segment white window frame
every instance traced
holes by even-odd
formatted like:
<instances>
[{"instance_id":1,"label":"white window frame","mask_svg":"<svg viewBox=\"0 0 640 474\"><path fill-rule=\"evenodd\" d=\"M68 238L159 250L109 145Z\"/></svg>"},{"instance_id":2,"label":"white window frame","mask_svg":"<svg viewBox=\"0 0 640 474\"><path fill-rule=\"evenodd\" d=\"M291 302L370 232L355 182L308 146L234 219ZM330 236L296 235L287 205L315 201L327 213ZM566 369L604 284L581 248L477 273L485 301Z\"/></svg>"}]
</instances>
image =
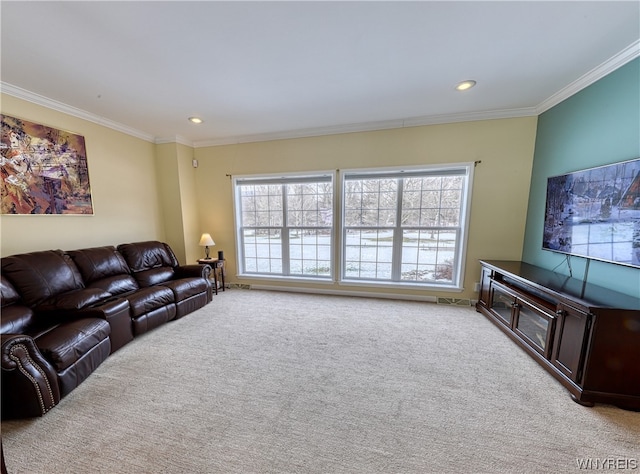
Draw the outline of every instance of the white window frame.
<instances>
[{"instance_id":1,"label":"white window frame","mask_svg":"<svg viewBox=\"0 0 640 474\"><path fill-rule=\"evenodd\" d=\"M298 280L319 282L334 282L336 272L335 253L336 205L336 171L319 171L315 172L250 175L232 176L232 189L234 210L237 258L238 277ZM286 198L283 202L283 224L272 228L281 232L282 272L270 272L248 271L246 267L244 232L239 186L246 184L259 184L273 185L296 184L313 181L318 182L330 182L332 186L332 217L330 231L330 270L329 275L321 275L290 273L291 261L289 253L289 247L288 230L302 228L301 226L289 226L286 221L287 217ZM319 227L304 227L311 230L327 229L326 225ZM265 228L265 226L254 226Z\"/></svg>"},{"instance_id":2,"label":"white window frame","mask_svg":"<svg viewBox=\"0 0 640 474\"><path fill-rule=\"evenodd\" d=\"M459 291L463 290L464 272L468 239L474 167L475 163L471 162L461 163L408 167L400 167L369 169L357 169L341 170L340 191L340 221L335 224L339 227L340 241L339 249L340 255L339 275L341 284L374 286L413 287ZM369 177L373 179L388 177L399 178L412 176L433 176L450 175L454 173L465 176L460 205L459 232L455 249L454 266L454 276L451 282L425 281L408 281L400 279L399 271L402 248L401 239L394 239L393 250L392 277L388 279L358 278L347 276L346 259L347 232L345 202L345 181L352 177L363 178ZM402 232L402 226L397 219L393 228L394 232ZM401 211L401 195L398 195L398 216ZM374 226L371 230L378 228Z\"/></svg>"},{"instance_id":3,"label":"white window frame","mask_svg":"<svg viewBox=\"0 0 640 474\"><path fill-rule=\"evenodd\" d=\"M474 169L474 162L403 167L367 168L327 171L232 176L232 194L234 206L238 278L275 279L297 281L312 281L316 283L337 283L341 285L375 287L437 289L443 291L462 291L468 239ZM459 235L455 249L454 272L455 276L451 282L408 280L398 279L397 263L393 279L360 279L345 276L345 251L346 239L345 216L345 179L354 176L377 178L386 176L405 177L413 175L436 175L447 174L459 172L466 177L460 202ZM321 178L326 180L329 176L333 191L333 210L330 244L330 275L317 276L283 273L257 273L245 271L245 261L241 214L241 208L238 202L238 184L252 183L259 184L278 184L284 182L294 182L301 179ZM402 249L394 248L393 253L395 258L402 254ZM282 239L283 258L288 251L285 247L286 239ZM401 198L398 199L399 213L401 209Z\"/></svg>"}]
</instances>

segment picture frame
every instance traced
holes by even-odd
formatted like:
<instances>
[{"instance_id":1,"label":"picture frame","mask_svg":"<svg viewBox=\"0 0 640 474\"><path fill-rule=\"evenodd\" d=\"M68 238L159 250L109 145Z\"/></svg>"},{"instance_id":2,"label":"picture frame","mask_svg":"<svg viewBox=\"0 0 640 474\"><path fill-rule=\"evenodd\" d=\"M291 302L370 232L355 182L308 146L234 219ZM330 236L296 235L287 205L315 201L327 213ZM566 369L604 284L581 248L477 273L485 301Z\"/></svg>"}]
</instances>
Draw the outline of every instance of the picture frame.
<instances>
[{"instance_id":1,"label":"picture frame","mask_svg":"<svg viewBox=\"0 0 640 474\"><path fill-rule=\"evenodd\" d=\"M0 163L1 183L0 207L2 215L93 215L93 206L89 176L85 140L83 136L26 120L2 114L1 119Z\"/></svg>"}]
</instances>

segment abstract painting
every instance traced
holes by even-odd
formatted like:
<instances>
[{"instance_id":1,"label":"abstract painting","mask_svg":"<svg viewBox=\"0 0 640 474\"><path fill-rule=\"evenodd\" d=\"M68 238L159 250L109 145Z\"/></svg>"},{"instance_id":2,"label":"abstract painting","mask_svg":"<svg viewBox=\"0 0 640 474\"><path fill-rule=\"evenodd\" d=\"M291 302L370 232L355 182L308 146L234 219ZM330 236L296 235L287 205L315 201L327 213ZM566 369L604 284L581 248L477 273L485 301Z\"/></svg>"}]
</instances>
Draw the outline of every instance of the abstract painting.
<instances>
[{"instance_id":1,"label":"abstract painting","mask_svg":"<svg viewBox=\"0 0 640 474\"><path fill-rule=\"evenodd\" d=\"M1 115L1 145L0 170L2 186L1 191L1 214L71 214L92 215L93 210L84 137L79 135L49 127L6 115Z\"/></svg>"}]
</instances>

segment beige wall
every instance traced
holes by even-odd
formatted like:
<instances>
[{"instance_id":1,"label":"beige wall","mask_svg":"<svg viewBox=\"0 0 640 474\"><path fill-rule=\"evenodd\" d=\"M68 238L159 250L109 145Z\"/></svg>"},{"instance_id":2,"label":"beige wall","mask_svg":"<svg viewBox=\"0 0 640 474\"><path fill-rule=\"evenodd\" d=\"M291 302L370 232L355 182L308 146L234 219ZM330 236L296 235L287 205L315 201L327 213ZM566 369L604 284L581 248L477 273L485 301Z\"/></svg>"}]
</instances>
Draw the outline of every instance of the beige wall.
<instances>
[{"instance_id":1,"label":"beige wall","mask_svg":"<svg viewBox=\"0 0 640 474\"><path fill-rule=\"evenodd\" d=\"M439 296L474 299L473 285L479 278L479 258L516 259L521 258L537 121L536 117L469 122L327 136L201 148L194 150L200 165L195 172L202 229L211 233L216 243L214 251L225 250L229 280L249 284L266 284L261 279L237 279L231 175L378 167L482 161L475 169L468 249L464 281L465 290L461 293L447 293L385 288L384 293L426 296ZM349 292L380 291L335 284L314 285L320 291L345 291ZM299 285L283 281L279 286L294 287Z\"/></svg>"},{"instance_id":2,"label":"beige wall","mask_svg":"<svg viewBox=\"0 0 640 474\"><path fill-rule=\"evenodd\" d=\"M160 191L160 203L165 220L164 232L166 237L166 241L170 244L180 262L185 262L184 233L184 221L182 213L182 207L181 184L180 179L181 175L180 165L178 157L178 145L175 143L158 145L156 149L157 171L158 184Z\"/></svg>"},{"instance_id":3,"label":"beige wall","mask_svg":"<svg viewBox=\"0 0 640 474\"><path fill-rule=\"evenodd\" d=\"M82 119L65 114L10 96L2 95L1 109L2 113L83 135L86 143L90 181L94 210L94 216L5 215L0 218L1 256L18 253L56 248L68 250L101 245L115 245L125 242L156 239L164 240L164 223L158 197L158 183L156 172L154 144Z\"/></svg>"},{"instance_id":4,"label":"beige wall","mask_svg":"<svg viewBox=\"0 0 640 474\"><path fill-rule=\"evenodd\" d=\"M185 263L194 264L201 257L200 253L204 250L198 244L202 232L199 221L199 208L201 204L198 200L198 196L196 191L195 170L192 165L194 157L194 152L193 148L178 144L177 149L178 167L179 171L180 181L183 226L183 236L185 251Z\"/></svg>"},{"instance_id":5,"label":"beige wall","mask_svg":"<svg viewBox=\"0 0 640 474\"><path fill-rule=\"evenodd\" d=\"M231 179L232 175L362 168L482 161L475 169L467 260L465 264L464 292L453 293L388 288L382 292L392 295L474 298L473 285L478 279L480 258L521 259L537 119L533 117L460 123L193 149L177 143L157 145L102 126L9 96L2 95L2 113L82 134L85 138L94 208L94 216L0 216L1 255L55 248L70 249L154 239L168 241L182 263L193 263L205 253L197 244L201 233L210 232L216 243L211 253L224 250L228 266L227 279L233 283L264 284L264 279L237 279ZM360 293L368 291L379 294L380 290L327 283L312 286L319 291ZM309 286L282 281L284 287ZM198 168L192 168L192 158L199 160Z\"/></svg>"},{"instance_id":6,"label":"beige wall","mask_svg":"<svg viewBox=\"0 0 640 474\"><path fill-rule=\"evenodd\" d=\"M203 256L203 249L198 244L202 231L199 221L199 210L200 204L196 190L195 171L192 164L194 157L194 152L193 148L177 143L157 145L158 184L161 191L160 200L165 218L165 229L166 241L172 247L180 263L196 264L197 260Z\"/></svg>"}]
</instances>

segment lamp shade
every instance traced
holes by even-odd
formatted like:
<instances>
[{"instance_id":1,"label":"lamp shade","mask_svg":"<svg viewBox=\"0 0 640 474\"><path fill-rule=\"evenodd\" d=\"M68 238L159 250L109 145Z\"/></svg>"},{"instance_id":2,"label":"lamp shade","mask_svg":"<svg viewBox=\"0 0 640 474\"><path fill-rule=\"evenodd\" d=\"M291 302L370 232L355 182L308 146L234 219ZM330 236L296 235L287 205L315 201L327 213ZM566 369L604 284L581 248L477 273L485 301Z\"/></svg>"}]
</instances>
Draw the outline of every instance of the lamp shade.
<instances>
[{"instance_id":1,"label":"lamp shade","mask_svg":"<svg viewBox=\"0 0 640 474\"><path fill-rule=\"evenodd\" d=\"M215 242L214 241L209 233L203 233L201 237L199 242L199 246L214 246Z\"/></svg>"}]
</instances>

